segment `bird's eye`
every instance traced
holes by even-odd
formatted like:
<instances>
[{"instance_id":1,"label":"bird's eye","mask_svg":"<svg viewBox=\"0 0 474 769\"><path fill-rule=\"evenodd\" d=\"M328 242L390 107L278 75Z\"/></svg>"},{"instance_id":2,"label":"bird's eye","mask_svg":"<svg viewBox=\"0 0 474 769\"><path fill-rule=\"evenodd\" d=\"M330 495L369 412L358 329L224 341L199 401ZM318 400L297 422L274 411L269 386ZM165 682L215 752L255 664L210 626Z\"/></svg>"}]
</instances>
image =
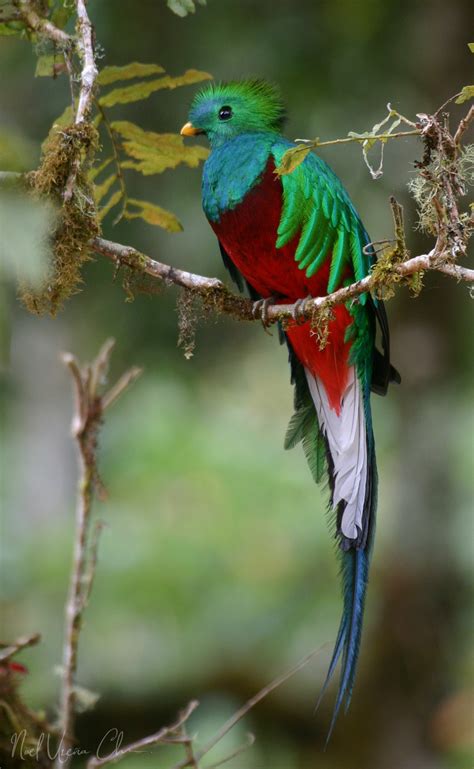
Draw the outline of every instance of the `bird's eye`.
<instances>
[{"instance_id":1,"label":"bird's eye","mask_svg":"<svg viewBox=\"0 0 474 769\"><path fill-rule=\"evenodd\" d=\"M224 121L229 120L232 116L232 109L230 106L224 105L219 111L218 116L219 120Z\"/></svg>"}]
</instances>

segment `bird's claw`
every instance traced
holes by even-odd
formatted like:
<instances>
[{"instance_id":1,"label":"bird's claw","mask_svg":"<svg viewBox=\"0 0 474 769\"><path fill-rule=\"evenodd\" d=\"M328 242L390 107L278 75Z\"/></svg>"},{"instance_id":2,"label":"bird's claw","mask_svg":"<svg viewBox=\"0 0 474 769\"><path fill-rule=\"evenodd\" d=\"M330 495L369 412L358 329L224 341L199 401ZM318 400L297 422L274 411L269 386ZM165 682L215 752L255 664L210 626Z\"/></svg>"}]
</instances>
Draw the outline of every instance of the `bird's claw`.
<instances>
[{"instance_id":1,"label":"bird's claw","mask_svg":"<svg viewBox=\"0 0 474 769\"><path fill-rule=\"evenodd\" d=\"M258 300L253 303L252 312L252 316L256 319L260 319L265 329L269 326L271 322L268 316L268 308L276 303L276 299L273 297L268 297L263 299Z\"/></svg>"},{"instance_id":2,"label":"bird's claw","mask_svg":"<svg viewBox=\"0 0 474 769\"><path fill-rule=\"evenodd\" d=\"M298 299L295 303L292 311L292 315L293 319L298 326L306 322L305 310L306 300L313 298L310 296L304 298Z\"/></svg>"}]
</instances>

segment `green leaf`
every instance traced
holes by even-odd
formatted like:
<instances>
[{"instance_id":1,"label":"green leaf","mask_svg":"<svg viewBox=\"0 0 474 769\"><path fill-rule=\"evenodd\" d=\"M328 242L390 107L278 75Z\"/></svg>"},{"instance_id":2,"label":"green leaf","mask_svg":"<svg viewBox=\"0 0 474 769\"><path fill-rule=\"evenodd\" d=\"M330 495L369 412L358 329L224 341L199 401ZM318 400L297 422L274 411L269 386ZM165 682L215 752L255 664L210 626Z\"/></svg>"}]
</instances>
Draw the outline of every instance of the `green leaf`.
<instances>
[{"instance_id":1,"label":"green leaf","mask_svg":"<svg viewBox=\"0 0 474 769\"><path fill-rule=\"evenodd\" d=\"M99 211L98 218L101 223L105 217L114 206L121 200L122 196L122 192L119 188L110 198L103 208Z\"/></svg>"},{"instance_id":2,"label":"green leaf","mask_svg":"<svg viewBox=\"0 0 474 769\"><path fill-rule=\"evenodd\" d=\"M305 158L311 151L311 147L299 146L290 149L285 152L278 167L276 168L276 172L280 175L290 174L303 162Z\"/></svg>"},{"instance_id":3,"label":"green leaf","mask_svg":"<svg viewBox=\"0 0 474 769\"><path fill-rule=\"evenodd\" d=\"M113 173L104 180L101 184L95 185L94 189L94 193L95 199L97 204L99 204L109 191L117 179L117 174Z\"/></svg>"},{"instance_id":4,"label":"green leaf","mask_svg":"<svg viewBox=\"0 0 474 769\"><path fill-rule=\"evenodd\" d=\"M131 211L127 208L124 214L125 218L130 219L141 218L148 223L162 228L170 232L179 232L183 229L181 224L175 215L158 206L147 201L143 201L135 199L129 199L128 204L137 208L137 211Z\"/></svg>"},{"instance_id":5,"label":"green leaf","mask_svg":"<svg viewBox=\"0 0 474 769\"><path fill-rule=\"evenodd\" d=\"M117 82L150 75L163 73L165 70L159 64L147 63L133 62L123 66L110 66L106 67L100 71L97 80L98 84L104 86Z\"/></svg>"},{"instance_id":6,"label":"green leaf","mask_svg":"<svg viewBox=\"0 0 474 769\"><path fill-rule=\"evenodd\" d=\"M42 55L38 57L35 73L35 77L53 77L66 71L66 67L63 56L56 54L51 55Z\"/></svg>"},{"instance_id":7,"label":"green leaf","mask_svg":"<svg viewBox=\"0 0 474 769\"><path fill-rule=\"evenodd\" d=\"M57 27L64 30L64 28L71 17L74 11L74 7L72 3L67 4L63 1L60 0L58 7L54 10L51 19L52 23Z\"/></svg>"},{"instance_id":8,"label":"green leaf","mask_svg":"<svg viewBox=\"0 0 474 769\"><path fill-rule=\"evenodd\" d=\"M123 104L130 103L146 99L153 93L164 88L173 89L185 85L189 85L213 78L209 73L191 69L186 71L183 75L176 77L166 76L157 80L147 81L142 81L129 86L115 89L100 98L100 103L102 107L111 107L117 104Z\"/></svg>"},{"instance_id":9,"label":"green leaf","mask_svg":"<svg viewBox=\"0 0 474 769\"><path fill-rule=\"evenodd\" d=\"M374 131L370 132L368 131L361 133L350 131L348 133L348 137L356 139L362 144L364 144L366 150L370 150L378 141L382 141L384 143L388 140L384 139L379 139Z\"/></svg>"},{"instance_id":10,"label":"green leaf","mask_svg":"<svg viewBox=\"0 0 474 769\"><path fill-rule=\"evenodd\" d=\"M474 52L474 42L472 43L468 43L468 47L473 54Z\"/></svg>"},{"instance_id":11,"label":"green leaf","mask_svg":"<svg viewBox=\"0 0 474 769\"><path fill-rule=\"evenodd\" d=\"M0 36L10 36L21 35L25 31L25 27L22 23L14 21L15 22L0 23Z\"/></svg>"},{"instance_id":12,"label":"green leaf","mask_svg":"<svg viewBox=\"0 0 474 769\"><path fill-rule=\"evenodd\" d=\"M89 180L93 181L101 174L103 170L105 170L114 159L113 156L110 156L97 166L93 168L89 171Z\"/></svg>"},{"instance_id":13,"label":"green leaf","mask_svg":"<svg viewBox=\"0 0 474 769\"><path fill-rule=\"evenodd\" d=\"M61 127L69 125L73 120L74 115L73 114L72 106L68 106L54 122L52 126L57 125Z\"/></svg>"},{"instance_id":14,"label":"green leaf","mask_svg":"<svg viewBox=\"0 0 474 769\"><path fill-rule=\"evenodd\" d=\"M455 101L456 104L461 104L474 98L474 85L467 85L469 86L464 86L459 96Z\"/></svg>"},{"instance_id":15,"label":"green leaf","mask_svg":"<svg viewBox=\"0 0 474 769\"><path fill-rule=\"evenodd\" d=\"M42 144L43 150L47 143L49 138L57 131L57 127L61 128L70 125L73 121L74 117L72 107L68 106L58 118L54 121L49 130L48 135Z\"/></svg>"},{"instance_id":16,"label":"green leaf","mask_svg":"<svg viewBox=\"0 0 474 769\"><path fill-rule=\"evenodd\" d=\"M145 175L158 174L169 168L174 168L182 162L191 167L197 167L199 162L207 158L209 151L205 148L198 145L185 145L181 136L177 134L160 134L149 131L145 131L134 124L126 121L115 121L111 123L111 128L125 140L122 144L122 149L133 160L122 163L124 168L131 168Z\"/></svg>"},{"instance_id":17,"label":"green leaf","mask_svg":"<svg viewBox=\"0 0 474 769\"><path fill-rule=\"evenodd\" d=\"M195 13L195 4L197 1L199 5L204 6L206 5L206 0L167 0L167 4L170 10L180 17L184 17L188 15L188 13Z\"/></svg>"}]
</instances>

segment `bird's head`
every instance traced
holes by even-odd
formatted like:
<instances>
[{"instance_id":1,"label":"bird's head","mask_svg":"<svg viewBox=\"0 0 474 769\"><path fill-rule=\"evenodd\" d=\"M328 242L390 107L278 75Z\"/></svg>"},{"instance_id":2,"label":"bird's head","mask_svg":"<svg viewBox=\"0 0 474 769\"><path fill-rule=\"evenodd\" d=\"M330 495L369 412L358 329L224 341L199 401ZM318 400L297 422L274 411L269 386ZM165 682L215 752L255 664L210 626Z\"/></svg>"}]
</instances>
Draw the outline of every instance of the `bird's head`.
<instances>
[{"instance_id":1,"label":"bird's head","mask_svg":"<svg viewBox=\"0 0 474 769\"><path fill-rule=\"evenodd\" d=\"M200 91L194 98L189 114L189 120L180 131L182 135L191 136L205 134L213 147L218 146L240 134L255 132L280 132L285 119L285 109L278 88L264 80L254 79L213 84Z\"/></svg>"}]
</instances>

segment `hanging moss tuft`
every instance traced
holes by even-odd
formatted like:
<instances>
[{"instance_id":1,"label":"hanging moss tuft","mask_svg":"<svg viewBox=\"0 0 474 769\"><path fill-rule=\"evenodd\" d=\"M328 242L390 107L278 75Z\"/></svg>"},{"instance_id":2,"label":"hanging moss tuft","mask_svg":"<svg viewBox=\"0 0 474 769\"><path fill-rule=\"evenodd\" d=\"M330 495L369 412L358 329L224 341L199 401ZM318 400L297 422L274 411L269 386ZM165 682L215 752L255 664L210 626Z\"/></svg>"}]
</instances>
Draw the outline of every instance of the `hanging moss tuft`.
<instances>
[{"instance_id":1,"label":"hanging moss tuft","mask_svg":"<svg viewBox=\"0 0 474 769\"><path fill-rule=\"evenodd\" d=\"M54 316L68 298L78 291L82 281L81 270L84 263L93 257L88 242L100 233L92 185L88 178L88 170L98 149L98 134L96 128L87 122L63 127L54 125L43 145L43 152L39 168L28 176L28 182L32 194L52 200L58 206L58 223L51 237L52 257L48 272L39 288L21 284L20 296L27 309L36 314L49 313ZM71 175L73 179L69 198L66 192Z\"/></svg>"}]
</instances>

